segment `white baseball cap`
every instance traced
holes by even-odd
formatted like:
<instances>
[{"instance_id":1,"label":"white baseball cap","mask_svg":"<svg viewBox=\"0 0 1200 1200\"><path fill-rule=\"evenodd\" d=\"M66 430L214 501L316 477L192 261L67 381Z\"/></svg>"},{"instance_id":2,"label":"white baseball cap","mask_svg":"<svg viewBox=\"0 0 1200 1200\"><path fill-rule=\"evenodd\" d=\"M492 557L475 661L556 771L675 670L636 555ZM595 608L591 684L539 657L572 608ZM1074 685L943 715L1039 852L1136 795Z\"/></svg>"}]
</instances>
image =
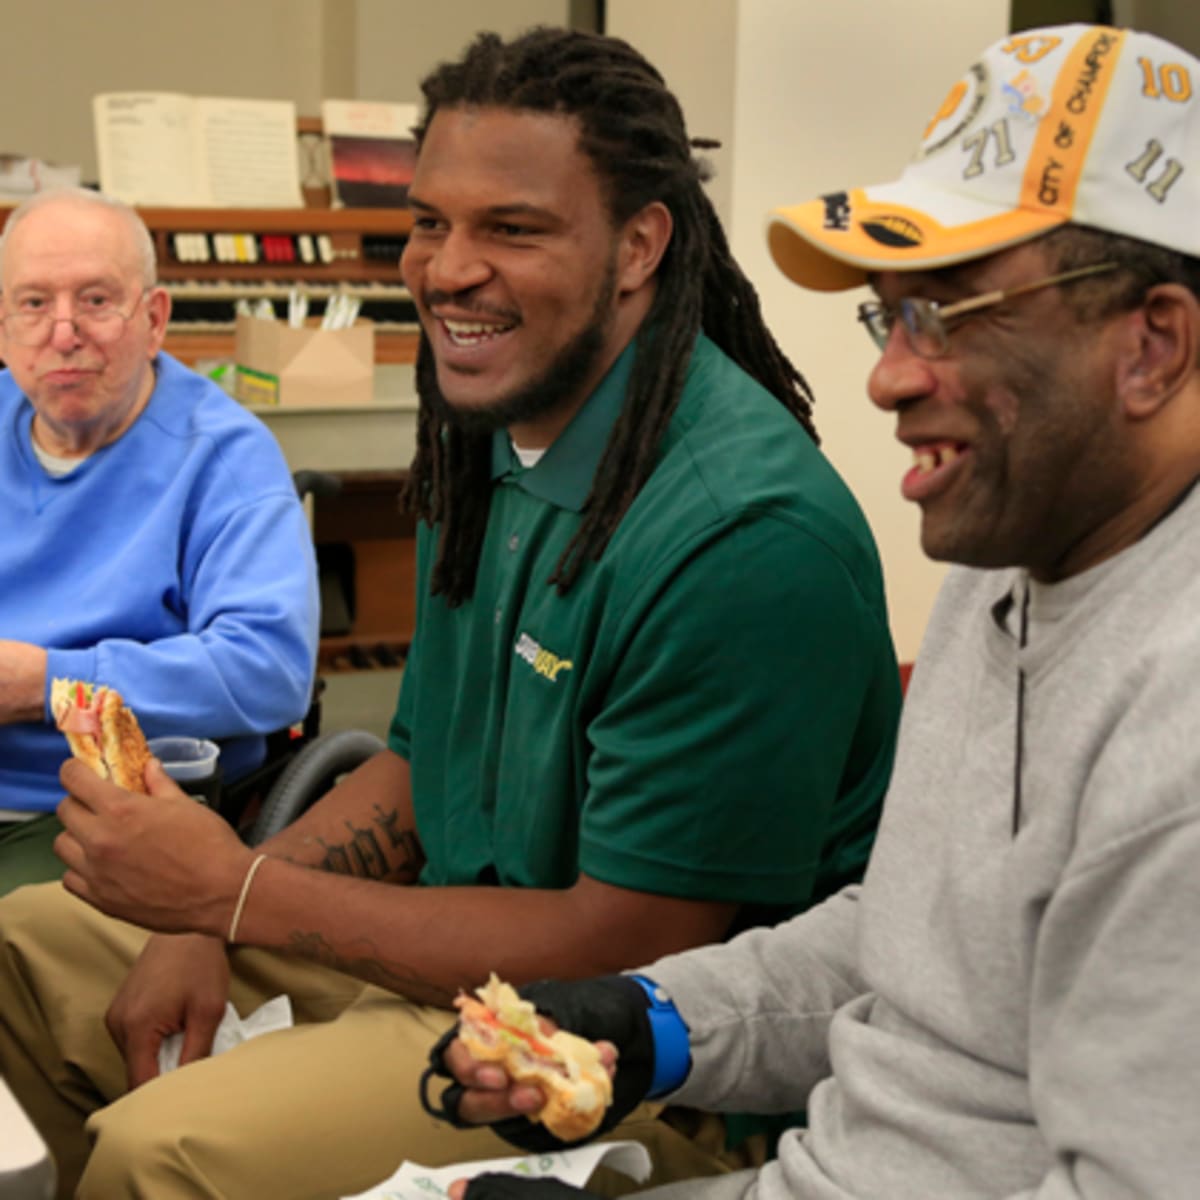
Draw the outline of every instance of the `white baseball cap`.
<instances>
[{"instance_id":1,"label":"white baseball cap","mask_svg":"<svg viewBox=\"0 0 1200 1200\"><path fill-rule=\"evenodd\" d=\"M952 88L926 127L917 153L896 182L830 194L797 206L777 209L768 217L768 243L775 262L792 281L815 290L838 291L864 283L868 272L934 269L981 257L1023 242L1070 221L1200 257L1200 61L1168 41L1141 32L1078 24L1023 31L992 45Z\"/></svg>"}]
</instances>

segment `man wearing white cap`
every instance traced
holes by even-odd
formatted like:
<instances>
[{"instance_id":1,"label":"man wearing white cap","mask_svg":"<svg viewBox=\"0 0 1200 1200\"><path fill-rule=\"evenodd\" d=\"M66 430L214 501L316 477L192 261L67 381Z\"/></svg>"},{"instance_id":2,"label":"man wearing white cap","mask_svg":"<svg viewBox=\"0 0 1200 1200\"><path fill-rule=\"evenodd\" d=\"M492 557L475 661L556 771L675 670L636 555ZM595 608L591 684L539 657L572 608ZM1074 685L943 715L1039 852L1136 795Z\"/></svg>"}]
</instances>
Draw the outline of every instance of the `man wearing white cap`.
<instances>
[{"instance_id":1,"label":"man wearing white cap","mask_svg":"<svg viewBox=\"0 0 1200 1200\"><path fill-rule=\"evenodd\" d=\"M777 1112L807 1106L808 1126L783 1135L777 1158L762 1169L653 1191L654 1197L775 1200L1200 1197L1200 936L1200 735L1200 493L1200 61L1148 34L1078 25L1030 31L993 45L948 94L899 182L836 194L772 214L768 238L777 264L800 285L832 291L868 281L877 295L859 314L881 351L868 390L915 456L901 490L922 508L922 545L932 557L952 561L908 694L896 767L866 881L785 925L645 967L658 1001L624 976L529 989L539 1008L574 1030L619 1044L614 1116L647 1094L690 1106ZM435 1064L458 1077L442 1101L463 1120L506 1119L515 1137L538 1098L472 1061L456 1041L435 1052ZM489 1176L455 1192L468 1200L570 1193Z\"/></svg>"}]
</instances>

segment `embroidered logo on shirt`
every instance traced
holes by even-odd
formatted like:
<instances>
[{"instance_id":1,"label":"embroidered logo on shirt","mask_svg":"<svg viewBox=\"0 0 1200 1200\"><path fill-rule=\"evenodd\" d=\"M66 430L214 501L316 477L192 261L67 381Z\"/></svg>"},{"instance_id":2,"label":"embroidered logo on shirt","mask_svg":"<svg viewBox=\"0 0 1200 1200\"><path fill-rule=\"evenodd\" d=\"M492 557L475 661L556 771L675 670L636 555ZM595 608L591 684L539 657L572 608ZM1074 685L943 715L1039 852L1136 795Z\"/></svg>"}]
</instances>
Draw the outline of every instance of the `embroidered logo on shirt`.
<instances>
[{"instance_id":1,"label":"embroidered logo on shirt","mask_svg":"<svg viewBox=\"0 0 1200 1200\"><path fill-rule=\"evenodd\" d=\"M558 674L563 671L570 671L573 667L573 662L559 657L541 646L536 640L526 633L520 633L514 648L515 654L530 664L537 673L544 676L552 682L556 682Z\"/></svg>"}]
</instances>

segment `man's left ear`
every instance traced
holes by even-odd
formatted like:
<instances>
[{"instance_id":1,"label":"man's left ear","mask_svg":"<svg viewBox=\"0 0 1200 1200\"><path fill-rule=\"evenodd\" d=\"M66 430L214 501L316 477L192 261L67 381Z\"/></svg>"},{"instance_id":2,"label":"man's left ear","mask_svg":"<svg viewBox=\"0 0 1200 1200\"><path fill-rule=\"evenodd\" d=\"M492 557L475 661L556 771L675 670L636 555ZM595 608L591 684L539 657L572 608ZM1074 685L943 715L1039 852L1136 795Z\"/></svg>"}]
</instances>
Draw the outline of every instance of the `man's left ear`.
<instances>
[{"instance_id":1,"label":"man's left ear","mask_svg":"<svg viewBox=\"0 0 1200 1200\"><path fill-rule=\"evenodd\" d=\"M1174 396L1200 368L1200 302L1190 290L1178 284L1159 284L1149 290L1140 308L1129 314L1124 334L1126 345L1118 363L1118 382L1128 416L1135 419L1152 416Z\"/></svg>"},{"instance_id":2,"label":"man's left ear","mask_svg":"<svg viewBox=\"0 0 1200 1200\"><path fill-rule=\"evenodd\" d=\"M160 286L155 286L148 292L145 303L150 325L150 344L148 348L148 357L153 358L163 346L172 305L169 293Z\"/></svg>"},{"instance_id":3,"label":"man's left ear","mask_svg":"<svg viewBox=\"0 0 1200 1200\"><path fill-rule=\"evenodd\" d=\"M670 242L673 230L673 218L667 206L662 201L653 201L645 206L626 221L621 233L617 287L619 292L626 293L635 291L646 283L655 273Z\"/></svg>"}]
</instances>

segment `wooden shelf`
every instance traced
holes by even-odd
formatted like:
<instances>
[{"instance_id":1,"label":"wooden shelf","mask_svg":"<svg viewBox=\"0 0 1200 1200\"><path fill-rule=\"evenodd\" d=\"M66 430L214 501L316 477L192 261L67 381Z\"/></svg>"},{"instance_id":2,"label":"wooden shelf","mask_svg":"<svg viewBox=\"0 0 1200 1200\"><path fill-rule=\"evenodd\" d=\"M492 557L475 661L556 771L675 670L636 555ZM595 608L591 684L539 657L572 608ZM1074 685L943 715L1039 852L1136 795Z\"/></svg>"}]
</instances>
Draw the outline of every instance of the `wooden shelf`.
<instances>
[{"instance_id":1,"label":"wooden shelf","mask_svg":"<svg viewBox=\"0 0 1200 1200\"><path fill-rule=\"evenodd\" d=\"M377 669L396 669L402 666L410 648L412 630L408 629L361 635L326 636L321 638L318 656L318 670L323 674L338 674Z\"/></svg>"},{"instance_id":2,"label":"wooden shelf","mask_svg":"<svg viewBox=\"0 0 1200 1200\"><path fill-rule=\"evenodd\" d=\"M300 207L287 209L138 207L137 211L151 232L212 232L321 233L346 232L408 235L412 226L412 215L407 209L369 209ZM14 204L0 204L0 217L6 219Z\"/></svg>"},{"instance_id":3,"label":"wooden shelf","mask_svg":"<svg viewBox=\"0 0 1200 1200\"><path fill-rule=\"evenodd\" d=\"M405 302L398 257L412 226L412 214L406 209L299 208L287 209L145 208L137 209L154 237L160 279L167 284L195 283L201 286L176 302L176 312L183 315L185 305L194 318L198 308L206 326L209 305L220 322L231 322L232 292L254 299L262 291L308 285L327 295L330 289L343 286L364 297L363 315L376 320L376 363L392 365L415 363L419 335L410 305ZM173 236L177 234L234 234L326 238L332 255L329 261L269 261L262 255L257 262L181 262L176 258ZM204 327L189 331L186 320L175 320L169 329L165 349L186 363L234 357L233 327L215 329ZM204 300L202 284L225 284L221 295ZM377 296L371 294L372 285L385 285Z\"/></svg>"},{"instance_id":4,"label":"wooden shelf","mask_svg":"<svg viewBox=\"0 0 1200 1200\"><path fill-rule=\"evenodd\" d=\"M346 633L333 631L320 637L319 670L332 673L397 667L403 661L412 638L416 616L416 522L413 516L400 510L400 494L407 481L407 471L340 471L341 487L336 494L314 498L313 535L323 573L340 579L351 622Z\"/></svg>"},{"instance_id":5,"label":"wooden shelf","mask_svg":"<svg viewBox=\"0 0 1200 1200\"><path fill-rule=\"evenodd\" d=\"M407 235L412 226L412 215L407 209L330 209L307 207L284 209L143 208L137 210L151 232L209 232L326 233L341 232Z\"/></svg>"},{"instance_id":6,"label":"wooden shelf","mask_svg":"<svg viewBox=\"0 0 1200 1200\"><path fill-rule=\"evenodd\" d=\"M295 282L363 284L376 283L400 286L399 253L412 227L411 212L399 209L151 209L138 209L154 237L160 279L166 282L186 281L240 283ZM214 241L219 234L250 235L256 239L276 235L326 239L333 256L305 262L299 255L288 261L271 261L263 254L255 261L219 261L212 245L212 257L203 263L178 260L172 238L178 234L204 234Z\"/></svg>"},{"instance_id":7,"label":"wooden shelf","mask_svg":"<svg viewBox=\"0 0 1200 1200\"><path fill-rule=\"evenodd\" d=\"M234 333L217 331L195 332L171 328L168 332L164 347L167 352L193 368L199 361L230 359L234 357ZM375 362L381 365L415 364L419 336L417 332L390 332L375 330Z\"/></svg>"}]
</instances>

